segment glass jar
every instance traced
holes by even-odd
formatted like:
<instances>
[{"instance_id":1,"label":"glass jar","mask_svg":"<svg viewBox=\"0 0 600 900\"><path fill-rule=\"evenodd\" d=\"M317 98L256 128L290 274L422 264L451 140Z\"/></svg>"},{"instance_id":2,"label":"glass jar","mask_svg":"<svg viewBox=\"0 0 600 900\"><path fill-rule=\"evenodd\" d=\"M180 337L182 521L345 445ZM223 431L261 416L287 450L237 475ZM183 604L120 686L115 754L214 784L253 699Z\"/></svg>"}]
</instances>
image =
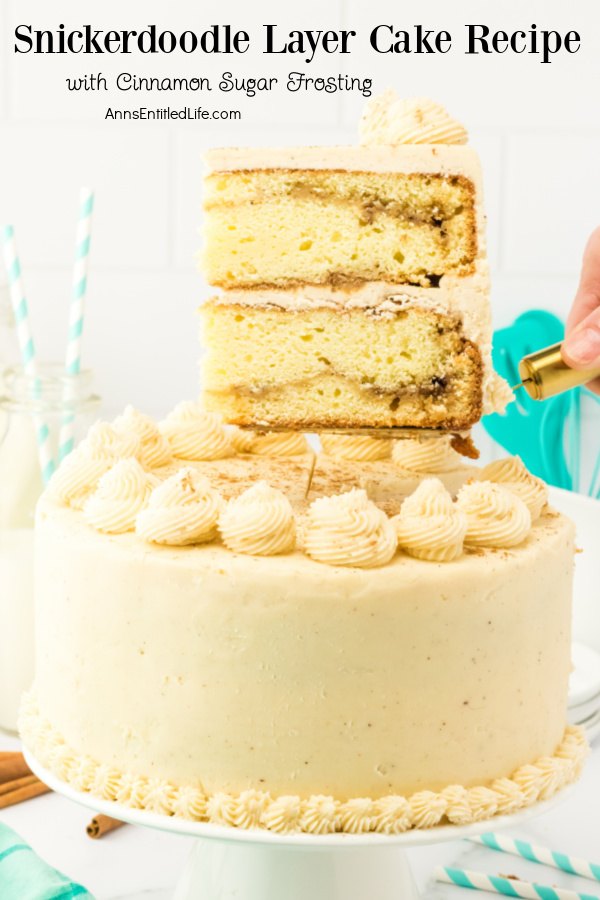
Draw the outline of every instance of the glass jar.
<instances>
[{"instance_id":1,"label":"glass jar","mask_svg":"<svg viewBox=\"0 0 600 900\"><path fill-rule=\"evenodd\" d=\"M11 307L7 282L0 270L0 371L4 370L13 360L13 356L16 348L16 340L14 334L14 318Z\"/></svg>"},{"instance_id":2,"label":"glass jar","mask_svg":"<svg viewBox=\"0 0 600 900\"><path fill-rule=\"evenodd\" d=\"M57 458L60 430L65 421L72 421L75 443L83 436L98 414L100 400L92 391L92 374L88 371L68 376L62 366L49 364L40 366L35 379L19 366L5 370L0 385L0 728L15 732L20 695L30 686L33 676L33 531L35 507L44 486L41 471L36 435L42 422L47 426L49 446L55 459Z\"/></svg>"}]
</instances>

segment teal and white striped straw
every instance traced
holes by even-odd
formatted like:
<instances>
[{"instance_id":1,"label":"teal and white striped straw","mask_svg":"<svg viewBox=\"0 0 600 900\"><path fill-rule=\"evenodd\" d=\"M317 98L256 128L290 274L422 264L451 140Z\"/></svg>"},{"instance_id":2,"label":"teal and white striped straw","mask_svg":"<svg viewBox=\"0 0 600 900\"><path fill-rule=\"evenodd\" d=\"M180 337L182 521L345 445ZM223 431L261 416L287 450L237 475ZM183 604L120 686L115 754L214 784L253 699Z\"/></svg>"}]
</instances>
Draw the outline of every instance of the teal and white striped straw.
<instances>
[{"instance_id":1,"label":"teal and white striped straw","mask_svg":"<svg viewBox=\"0 0 600 900\"><path fill-rule=\"evenodd\" d=\"M471 842L481 844L491 849L518 856L530 861L550 866L570 874L578 875L591 880L600 881L600 864L589 862L581 858L572 856L521 840L491 832L467 839Z\"/></svg>"},{"instance_id":2,"label":"teal and white striped straw","mask_svg":"<svg viewBox=\"0 0 600 900\"><path fill-rule=\"evenodd\" d=\"M24 289L20 261L17 253L14 229L12 225L6 225L2 230L3 254L9 285L9 292L15 320L18 341L25 373L32 379L34 386L38 375L35 348L30 323L28 307ZM55 464L52 452L49 428L41 415L38 413L33 416L42 478L46 485L55 469Z\"/></svg>"},{"instance_id":3,"label":"teal and white striped straw","mask_svg":"<svg viewBox=\"0 0 600 900\"><path fill-rule=\"evenodd\" d=\"M94 194L92 188L82 187L80 193L79 212L76 236L75 258L73 274L65 368L67 377L77 375L81 369L81 355L85 300L86 294ZM74 444L74 413L65 413L61 425L58 456L60 462L72 451Z\"/></svg>"},{"instance_id":4,"label":"teal and white striped straw","mask_svg":"<svg viewBox=\"0 0 600 900\"><path fill-rule=\"evenodd\" d=\"M493 876L469 870L449 867L439 867L435 869L434 877L436 881L454 885L465 888L489 892L515 898L526 898L526 900L598 900L597 896L562 888L555 887L499 876Z\"/></svg>"}]
</instances>

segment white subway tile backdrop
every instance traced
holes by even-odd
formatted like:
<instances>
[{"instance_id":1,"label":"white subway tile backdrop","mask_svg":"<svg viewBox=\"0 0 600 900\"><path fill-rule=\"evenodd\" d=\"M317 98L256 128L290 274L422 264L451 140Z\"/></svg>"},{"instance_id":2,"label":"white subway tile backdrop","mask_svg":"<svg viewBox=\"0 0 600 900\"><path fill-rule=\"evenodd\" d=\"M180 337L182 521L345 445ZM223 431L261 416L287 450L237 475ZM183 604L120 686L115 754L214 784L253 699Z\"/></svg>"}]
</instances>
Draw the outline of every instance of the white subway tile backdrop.
<instances>
[{"instance_id":1,"label":"white subway tile backdrop","mask_svg":"<svg viewBox=\"0 0 600 900\"><path fill-rule=\"evenodd\" d=\"M37 342L43 358L63 358L78 191L83 183L96 187L96 203L84 349L85 364L93 368L108 413L130 401L158 415L179 399L198 394L198 331L195 310L209 290L197 271L195 256L200 243L202 155L207 146L353 142L364 98L358 93L330 94L272 92L251 97L221 92L172 94L67 92L64 79L95 73L209 77L215 85L226 70L242 76L278 76L283 83L291 70L315 76L344 74L373 79L373 93L392 85L402 95L428 95L440 100L467 125L484 167L495 323L504 326L526 308L544 307L564 317L573 296L585 237L600 220L600 9L594 0L507 0L500 2L422 0L400 4L386 0L304 0L300 6L271 0L196 3L191 0L105 0L101 3L77 0L0 0L0 219L16 225ZM14 55L12 34L19 23L56 30L62 22L68 31L87 22L98 28L144 28L152 22L162 29L199 31L217 22L249 31L254 49L242 56L171 55L55 56ZM466 56L463 51L465 24L478 22L509 31L532 27L580 31L581 51L543 66L535 55ZM319 54L310 65L290 55L262 55L262 25L275 22L282 36L292 29L349 28L358 32L349 56ZM369 48L368 33L378 23L410 30L416 24L451 31L457 49L445 56L379 55ZM105 107L167 106L240 109L242 122L105 122Z\"/></svg>"}]
</instances>

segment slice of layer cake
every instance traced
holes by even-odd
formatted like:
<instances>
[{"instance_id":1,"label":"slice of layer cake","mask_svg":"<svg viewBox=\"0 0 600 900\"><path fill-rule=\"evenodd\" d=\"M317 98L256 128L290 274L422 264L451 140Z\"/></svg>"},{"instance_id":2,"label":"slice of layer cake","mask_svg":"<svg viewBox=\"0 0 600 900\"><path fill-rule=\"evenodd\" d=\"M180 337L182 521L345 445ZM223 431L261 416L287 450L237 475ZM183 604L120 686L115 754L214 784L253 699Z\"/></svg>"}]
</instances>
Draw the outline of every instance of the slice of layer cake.
<instances>
[{"instance_id":1,"label":"slice of layer cake","mask_svg":"<svg viewBox=\"0 0 600 900\"><path fill-rule=\"evenodd\" d=\"M397 101L390 92L370 104L363 119L363 145L359 147L276 149L227 149L210 151L205 186L205 233L204 268L209 281L224 291L203 306L205 404L236 424L308 429L413 426L458 430L468 428L486 412L503 409L509 396L491 369L491 329L480 168L476 153L466 145L466 131L431 101Z\"/></svg>"}]
</instances>

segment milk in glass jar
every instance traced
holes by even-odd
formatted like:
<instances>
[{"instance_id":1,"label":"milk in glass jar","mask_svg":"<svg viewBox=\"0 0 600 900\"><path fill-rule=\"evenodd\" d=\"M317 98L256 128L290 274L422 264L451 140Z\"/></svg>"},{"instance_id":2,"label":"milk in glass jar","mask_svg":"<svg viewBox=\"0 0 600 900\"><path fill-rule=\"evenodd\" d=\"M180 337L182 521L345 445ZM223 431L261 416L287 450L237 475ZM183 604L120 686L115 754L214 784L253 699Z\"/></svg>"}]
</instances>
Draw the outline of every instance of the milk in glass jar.
<instances>
[{"instance_id":1,"label":"milk in glass jar","mask_svg":"<svg viewBox=\"0 0 600 900\"><path fill-rule=\"evenodd\" d=\"M100 399L92 393L92 377L90 371L68 376L59 365L40 365L34 376L18 366L4 370L0 386L0 728L10 731L16 731L18 710L21 694L30 686L33 675L33 648L34 644L33 599L34 516L37 500L44 487L40 457L40 433L47 433L45 455L56 461L61 428L68 422L72 430L75 443L87 430L97 415ZM46 479L51 467L46 466Z\"/></svg>"}]
</instances>

